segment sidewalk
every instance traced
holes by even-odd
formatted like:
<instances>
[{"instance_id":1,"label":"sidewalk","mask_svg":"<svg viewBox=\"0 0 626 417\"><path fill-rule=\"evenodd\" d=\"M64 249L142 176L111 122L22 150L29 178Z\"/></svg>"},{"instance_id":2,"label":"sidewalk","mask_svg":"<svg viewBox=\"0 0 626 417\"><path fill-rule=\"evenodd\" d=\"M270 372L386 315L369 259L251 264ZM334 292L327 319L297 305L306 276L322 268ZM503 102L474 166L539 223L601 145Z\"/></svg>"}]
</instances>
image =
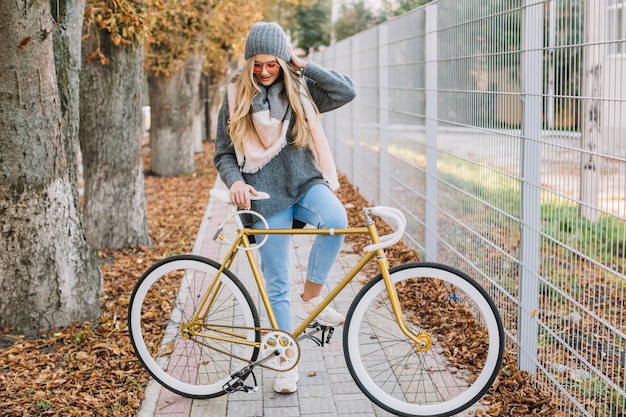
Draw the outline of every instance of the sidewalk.
<instances>
[{"instance_id":1,"label":"sidewalk","mask_svg":"<svg viewBox=\"0 0 626 417\"><path fill-rule=\"evenodd\" d=\"M342 326L336 328L330 343L321 348L308 338L300 342L301 358L299 365L300 379L297 392L293 394L277 394L273 392L274 372L258 368L255 372L259 386L258 392L250 393L236 393L206 400L193 400L176 395L162 388L151 379L146 389L146 397L138 414L139 417L286 417L295 416L318 417L352 416L367 417L385 417L393 415L373 404L359 389L350 376L344 360L342 342ZM227 244L211 240L219 224L234 208L211 197L194 245L193 253L218 260L222 258L227 249ZM291 298L296 301L304 283L307 259L314 236L294 236L292 253L293 273ZM262 318L262 327L268 324L257 293L245 256L238 256L232 271L249 289ZM338 258L327 284L333 286L355 265L358 256L343 251ZM361 286L358 277L335 300L332 306L345 315L352 300ZM225 187L220 183L216 183L216 187Z\"/></svg>"}]
</instances>

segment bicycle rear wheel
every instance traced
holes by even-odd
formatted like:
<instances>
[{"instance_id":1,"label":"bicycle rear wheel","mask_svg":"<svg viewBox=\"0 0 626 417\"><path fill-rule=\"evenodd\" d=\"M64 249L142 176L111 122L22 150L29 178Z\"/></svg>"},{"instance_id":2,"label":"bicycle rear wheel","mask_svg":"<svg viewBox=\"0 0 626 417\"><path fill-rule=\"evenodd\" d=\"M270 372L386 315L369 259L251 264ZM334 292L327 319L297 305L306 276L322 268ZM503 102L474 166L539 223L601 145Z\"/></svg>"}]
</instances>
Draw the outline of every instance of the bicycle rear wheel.
<instances>
[{"instance_id":1,"label":"bicycle rear wheel","mask_svg":"<svg viewBox=\"0 0 626 417\"><path fill-rule=\"evenodd\" d=\"M157 263L147 270L137 283L130 299L128 324L130 338L140 362L156 381L166 388L180 395L192 398L210 398L225 394L224 384L231 380L230 375L258 357L258 347L231 342L235 339L246 342L258 342L260 338L258 313L248 292L238 279L228 270L224 270L219 279L219 289L211 294L211 306L205 319L194 326L193 330L207 336L191 336L183 327L193 316L198 306L217 274L220 264L212 260L194 255L181 255L168 258Z\"/></svg>"},{"instance_id":2,"label":"bicycle rear wheel","mask_svg":"<svg viewBox=\"0 0 626 417\"><path fill-rule=\"evenodd\" d=\"M361 290L354 300L347 314L343 340L345 357L350 373L361 390L376 404L388 411L401 416L436 416L441 417L455 415L475 404L489 388L496 377L501 365L504 348L504 330L496 306L483 288L466 274L445 265L434 263L410 263L390 269L390 276L399 294L405 323L417 336L421 343L417 346L399 328L392 310L382 276L378 275Z\"/></svg>"}]
</instances>

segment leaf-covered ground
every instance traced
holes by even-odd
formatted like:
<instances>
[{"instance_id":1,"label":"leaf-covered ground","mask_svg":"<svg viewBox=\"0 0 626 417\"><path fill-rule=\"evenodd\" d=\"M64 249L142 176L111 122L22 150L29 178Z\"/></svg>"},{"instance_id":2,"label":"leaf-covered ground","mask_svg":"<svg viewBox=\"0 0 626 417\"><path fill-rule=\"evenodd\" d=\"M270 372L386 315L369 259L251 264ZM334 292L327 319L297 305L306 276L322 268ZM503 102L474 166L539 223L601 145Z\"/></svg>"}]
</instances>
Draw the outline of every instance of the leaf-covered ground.
<instances>
[{"instance_id":1,"label":"leaf-covered ground","mask_svg":"<svg viewBox=\"0 0 626 417\"><path fill-rule=\"evenodd\" d=\"M25 334L16 329L0 328L0 416L134 416L139 409L148 377L136 358L128 337L126 323L129 298L135 283L147 267L158 260L171 255L190 252L201 222L216 174L211 162L213 148L207 143L204 153L196 156L197 171L195 175L170 178L146 177L146 187L149 228L154 245L150 247L138 247L117 251L104 251L97 253L104 279L104 286L101 301L101 317L97 322L76 323L71 327L42 334ZM483 416L559 416L549 397L539 391L528 374L517 369L515 359L508 353L498 378L487 396L488 410ZM357 225L361 222L360 208L369 205L342 175L339 196L348 208L350 224ZM399 244L389 253L390 264L395 265L403 262L416 260L414 252ZM354 236L349 236L354 248L357 252L365 244Z\"/></svg>"}]
</instances>

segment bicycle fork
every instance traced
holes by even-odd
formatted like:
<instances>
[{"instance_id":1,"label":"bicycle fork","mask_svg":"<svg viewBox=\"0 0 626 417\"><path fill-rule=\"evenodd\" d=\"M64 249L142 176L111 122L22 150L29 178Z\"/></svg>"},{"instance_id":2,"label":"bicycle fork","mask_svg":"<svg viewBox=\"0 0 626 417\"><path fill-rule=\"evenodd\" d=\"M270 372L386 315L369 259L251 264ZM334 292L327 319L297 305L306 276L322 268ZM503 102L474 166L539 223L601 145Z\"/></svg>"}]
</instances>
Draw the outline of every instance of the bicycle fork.
<instances>
[{"instance_id":1,"label":"bicycle fork","mask_svg":"<svg viewBox=\"0 0 626 417\"><path fill-rule=\"evenodd\" d=\"M414 344L414 348L420 352L424 352L430 349L432 345L432 337L426 332L421 332L417 333L408 327L403 317L402 309L398 294L390 276L389 269L390 267L385 253L383 249L376 249L374 256L379 266L395 319L400 329ZM370 217L368 212L364 209L363 214L365 218L365 224L369 231L369 234L373 244L379 243L380 241L377 230L374 225L374 221Z\"/></svg>"},{"instance_id":2,"label":"bicycle fork","mask_svg":"<svg viewBox=\"0 0 626 417\"><path fill-rule=\"evenodd\" d=\"M400 329L414 344L415 349L420 352L427 352L432 346L432 337L426 332L416 332L407 327L406 322L403 317L402 308L400 303L398 294L395 287L391 281L391 279L387 265L384 269L381 264L382 275L396 321ZM378 262L387 264L386 257L384 260L378 259Z\"/></svg>"}]
</instances>

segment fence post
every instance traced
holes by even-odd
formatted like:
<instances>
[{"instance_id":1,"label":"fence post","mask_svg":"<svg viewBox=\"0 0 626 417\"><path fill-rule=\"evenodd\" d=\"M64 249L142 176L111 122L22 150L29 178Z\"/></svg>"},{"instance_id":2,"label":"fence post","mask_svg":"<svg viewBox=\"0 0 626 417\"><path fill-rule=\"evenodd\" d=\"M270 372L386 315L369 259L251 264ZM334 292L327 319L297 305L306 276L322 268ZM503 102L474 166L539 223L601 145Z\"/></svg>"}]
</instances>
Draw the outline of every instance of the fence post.
<instances>
[{"instance_id":1,"label":"fence post","mask_svg":"<svg viewBox=\"0 0 626 417\"><path fill-rule=\"evenodd\" d=\"M580 194L579 213L586 219L593 222L598 220L599 209L598 188L602 169L600 165L602 160L596 154L602 151L599 146L603 135L602 126L604 122L603 112L604 102L603 97L605 93L603 85L605 69L604 64L606 59L605 52L605 28L606 4L604 0L589 0L584 3L585 28L585 46L583 54L583 79L582 94L585 98L582 105L581 130L581 147L580 178L579 182Z\"/></svg>"},{"instance_id":2,"label":"fence post","mask_svg":"<svg viewBox=\"0 0 626 417\"><path fill-rule=\"evenodd\" d=\"M522 143L521 202L521 230L519 292L519 347L518 356L519 368L532 374L536 373L538 337L538 324L535 316L538 308L539 294L540 215L541 155L542 113L543 47L543 12L544 2L540 0L525 0L525 6L522 17L522 94L523 108L521 138Z\"/></svg>"},{"instance_id":3,"label":"fence post","mask_svg":"<svg viewBox=\"0 0 626 417\"><path fill-rule=\"evenodd\" d=\"M354 186L358 189L361 187L362 178L361 171L361 163L362 157L360 143L360 136L358 127L362 122L359 116L359 106L357 102L353 102L351 109L350 132L353 143L351 180ZM350 73L355 84L355 85L359 85L359 71L360 69L357 63L359 54L358 47L358 36L354 36L349 39L350 45Z\"/></svg>"},{"instance_id":4,"label":"fence post","mask_svg":"<svg viewBox=\"0 0 626 417\"><path fill-rule=\"evenodd\" d=\"M378 93L379 91L378 108L379 159L379 182L378 186L379 194L379 204L384 205L389 205L389 163L388 144L389 140L388 109L389 105L388 78L388 47L388 25L383 24L378 26Z\"/></svg>"},{"instance_id":5,"label":"fence post","mask_svg":"<svg viewBox=\"0 0 626 417\"><path fill-rule=\"evenodd\" d=\"M437 261L438 241L437 235L438 231L438 178L437 161L438 157L437 144L437 123L438 109L437 104L438 100L437 93L438 84L437 73L438 46L437 31L437 2L426 5L425 10L425 34L424 38L425 62L425 123L426 165L425 179L426 183L425 198L425 255L426 261Z\"/></svg>"}]
</instances>

